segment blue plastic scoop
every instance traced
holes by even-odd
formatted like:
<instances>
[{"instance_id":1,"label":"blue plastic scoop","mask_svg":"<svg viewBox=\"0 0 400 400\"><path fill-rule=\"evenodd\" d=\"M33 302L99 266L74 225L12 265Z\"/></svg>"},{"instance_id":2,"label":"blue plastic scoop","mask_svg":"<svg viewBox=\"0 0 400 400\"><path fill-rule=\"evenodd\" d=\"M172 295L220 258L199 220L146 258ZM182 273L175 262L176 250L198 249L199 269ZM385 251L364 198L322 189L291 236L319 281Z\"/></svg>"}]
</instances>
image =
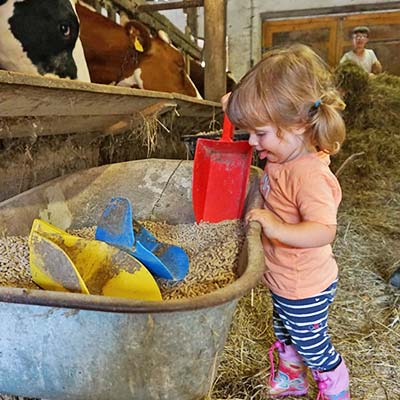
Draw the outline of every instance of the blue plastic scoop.
<instances>
[{"instance_id":1,"label":"blue plastic scoop","mask_svg":"<svg viewBox=\"0 0 400 400\"><path fill-rule=\"evenodd\" d=\"M125 251L143 263L152 274L165 279L176 280L181 280L187 275L189 267L189 260L187 255L182 248L174 245L167 244L160 242L147 230L138 222L133 219L131 202L126 198L118 197L112 199L105 209L101 217L96 230L95 238L117 247Z\"/></svg>"}]
</instances>

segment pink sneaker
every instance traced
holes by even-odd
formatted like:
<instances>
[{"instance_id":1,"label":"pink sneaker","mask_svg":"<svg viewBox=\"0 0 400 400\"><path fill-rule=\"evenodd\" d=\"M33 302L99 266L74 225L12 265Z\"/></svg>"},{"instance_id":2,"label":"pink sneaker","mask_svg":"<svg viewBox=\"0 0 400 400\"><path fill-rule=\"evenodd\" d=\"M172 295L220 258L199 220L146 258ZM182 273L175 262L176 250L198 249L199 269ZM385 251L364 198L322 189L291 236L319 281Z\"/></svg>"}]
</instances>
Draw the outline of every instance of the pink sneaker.
<instances>
[{"instance_id":1,"label":"pink sneaker","mask_svg":"<svg viewBox=\"0 0 400 400\"><path fill-rule=\"evenodd\" d=\"M307 369L300 356L295 349L293 345L287 345L277 340L271 347L269 351L269 355L271 366L271 372L269 381L270 389L269 393L272 397L301 396L308 393ZM278 349L279 359L279 364L276 376L275 373L273 353L275 349Z\"/></svg>"},{"instance_id":2,"label":"pink sneaker","mask_svg":"<svg viewBox=\"0 0 400 400\"><path fill-rule=\"evenodd\" d=\"M314 378L317 383L319 390L317 400L350 400L349 381L349 376L347 368L343 360L335 370L326 372L321 372L313 370L312 374Z\"/></svg>"}]
</instances>

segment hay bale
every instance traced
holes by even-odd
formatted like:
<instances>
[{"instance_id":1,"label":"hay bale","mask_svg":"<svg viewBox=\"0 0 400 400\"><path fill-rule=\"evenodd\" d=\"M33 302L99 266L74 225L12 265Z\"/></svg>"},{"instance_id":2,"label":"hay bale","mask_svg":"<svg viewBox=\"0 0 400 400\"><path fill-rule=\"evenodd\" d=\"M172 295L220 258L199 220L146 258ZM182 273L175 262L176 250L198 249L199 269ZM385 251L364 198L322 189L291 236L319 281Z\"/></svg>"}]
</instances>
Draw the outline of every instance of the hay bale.
<instances>
[{"instance_id":1,"label":"hay bale","mask_svg":"<svg viewBox=\"0 0 400 400\"><path fill-rule=\"evenodd\" d=\"M353 92L357 94L361 93L367 89L369 85L369 74L362 68L356 64L350 61L346 61L346 62L339 64L334 71L334 76L336 84L339 88L346 90L346 92Z\"/></svg>"},{"instance_id":2,"label":"hay bale","mask_svg":"<svg viewBox=\"0 0 400 400\"><path fill-rule=\"evenodd\" d=\"M385 73L371 78L363 69L351 62L347 62L338 66L335 72L335 79L338 86L343 94L346 105L344 116L348 129L380 129L384 126L386 130L393 128L398 128L400 103L400 78Z\"/></svg>"},{"instance_id":3,"label":"hay bale","mask_svg":"<svg viewBox=\"0 0 400 400\"><path fill-rule=\"evenodd\" d=\"M400 149L400 78L395 76L384 73L368 80L368 84L359 85L360 78L363 74L358 67L350 64L345 64L337 69L337 81L340 82L343 75L347 78L341 80L347 88L353 87L356 92L350 93L345 89L345 99L347 103L346 124L348 128L346 140L340 153L333 160L333 169L337 170L346 160L354 154L360 155L345 167L339 177L343 192L343 201L340 212L350 220L365 227L369 232L367 242L372 248L368 256L377 273L386 281L399 265L399 252L393 252L392 248L397 248L396 242L400 237L400 165L399 161ZM385 243L385 248L380 255L376 250L380 242ZM357 99L357 104L352 104L351 99Z\"/></svg>"}]
</instances>

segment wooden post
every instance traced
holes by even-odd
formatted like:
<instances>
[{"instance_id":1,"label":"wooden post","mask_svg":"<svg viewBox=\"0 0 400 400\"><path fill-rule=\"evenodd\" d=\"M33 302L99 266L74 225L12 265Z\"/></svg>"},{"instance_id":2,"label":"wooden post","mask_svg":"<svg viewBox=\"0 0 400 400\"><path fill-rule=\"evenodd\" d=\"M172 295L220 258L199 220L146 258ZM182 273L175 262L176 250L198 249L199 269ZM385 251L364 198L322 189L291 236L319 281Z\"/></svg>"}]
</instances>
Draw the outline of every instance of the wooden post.
<instances>
[{"instance_id":1,"label":"wooden post","mask_svg":"<svg viewBox=\"0 0 400 400\"><path fill-rule=\"evenodd\" d=\"M189 8L184 10L184 12L187 16L187 26L188 26L193 37L197 39L198 35L198 15L197 8Z\"/></svg>"},{"instance_id":2,"label":"wooden post","mask_svg":"<svg viewBox=\"0 0 400 400\"><path fill-rule=\"evenodd\" d=\"M226 4L226 0L204 0L204 31L205 41L204 50L205 72L204 84L205 90L205 99L219 102L221 97L226 93Z\"/></svg>"},{"instance_id":3,"label":"wooden post","mask_svg":"<svg viewBox=\"0 0 400 400\"><path fill-rule=\"evenodd\" d=\"M97 12L100 13L101 13L102 5L102 1L100 0L95 0L94 2L94 6Z\"/></svg>"},{"instance_id":4,"label":"wooden post","mask_svg":"<svg viewBox=\"0 0 400 400\"><path fill-rule=\"evenodd\" d=\"M108 3L106 8L108 13L108 18L112 20L114 22L116 22L116 12L115 8L111 7Z\"/></svg>"}]
</instances>

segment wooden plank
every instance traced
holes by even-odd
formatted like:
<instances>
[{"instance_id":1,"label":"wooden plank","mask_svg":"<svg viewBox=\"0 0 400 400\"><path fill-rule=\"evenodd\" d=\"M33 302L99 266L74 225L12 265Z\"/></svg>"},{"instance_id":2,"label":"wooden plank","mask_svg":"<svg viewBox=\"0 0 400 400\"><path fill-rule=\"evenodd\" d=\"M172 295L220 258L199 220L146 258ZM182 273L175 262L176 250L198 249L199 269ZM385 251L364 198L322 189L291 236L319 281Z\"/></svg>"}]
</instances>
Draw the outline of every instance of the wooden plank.
<instances>
[{"instance_id":1,"label":"wooden plank","mask_svg":"<svg viewBox=\"0 0 400 400\"><path fill-rule=\"evenodd\" d=\"M75 134L79 133L98 132L104 135L113 134L113 135L131 131L142 124L147 117L155 116L159 117L169 111L173 110L177 107L176 103L161 102L152 105L141 112L130 115L89 115L57 116L29 117L24 117L14 118L10 117L2 118L0 122L0 138L55 135L66 134L73 132ZM51 131L48 130L50 126Z\"/></svg>"},{"instance_id":2,"label":"wooden plank","mask_svg":"<svg viewBox=\"0 0 400 400\"><path fill-rule=\"evenodd\" d=\"M374 26L378 27L381 25L400 25L400 10L396 12L386 12L374 14L368 14L350 15L342 17L343 23L344 33L344 39L351 43L351 29L356 26L361 25L365 25L369 26L371 30L370 37L370 41L377 37L376 32ZM399 30L397 29L390 33L386 32L386 38L395 38L399 39L400 37ZM383 38L381 33L381 35L379 35L379 39Z\"/></svg>"},{"instance_id":3,"label":"wooden plank","mask_svg":"<svg viewBox=\"0 0 400 400\"><path fill-rule=\"evenodd\" d=\"M31 117L24 117L14 118L10 117L2 118L0 122L0 139L11 138L9 137L18 138L31 136L35 137L40 136L57 135L73 133L104 132L107 128L111 128L125 119L127 115L107 115L103 116L97 115L75 115L73 116L59 116L55 119L53 116Z\"/></svg>"},{"instance_id":4,"label":"wooden plank","mask_svg":"<svg viewBox=\"0 0 400 400\"><path fill-rule=\"evenodd\" d=\"M204 82L205 88L205 98L210 100L217 101L226 93L226 0L204 0L204 18L205 48L204 46L205 72Z\"/></svg>"},{"instance_id":5,"label":"wooden plank","mask_svg":"<svg viewBox=\"0 0 400 400\"><path fill-rule=\"evenodd\" d=\"M199 105L204 110L211 109L220 104L209 101L179 94L128 88L69 80L28 75L9 71L0 71L0 117L11 116L67 115L128 114L141 111L152 104L159 103L162 99L171 101L175 99L195 105ZM20 104L14 103L16 99L21 100Z\"/></svg>"},{"instance_id":6,"label":"wooden plank","mask_svg":"<svg viewBox=\"0 0 400 400\"><path fill-rule=\"evenodd\" d=\"M31 82L27 84L26 79L22 79L23 82L8 82L0 79L0 117L38 116L83 115L113 115L130 114L141 111L153 103L158 102L160 98L172 100L172 95L157 92L143 93L122 91L118 88L105 85L89 84L84 85L80 82L61 80L49 80L49 86L41 82L48 83L46 78L27 76Z\"/></svg>"},{"instance_id":7,"label":"wooden plank","mask_svg":"<svg viewBox=\"0 0 400 400\"><path fill-rule=\"evenodd\" d=\"M88 83L63 79L52 79L39 76L33 76L0 70L0 137L17 137L37 135L52 135L81 132L97 131L103 133L112 133L130 130L136 121L143 121L143 116L160 115L167 110L174 112L175 120L174 124L182 130L182 134L204 130L213 121L221 118L221 108L220 103L208 101L178 94L174 94Z\"/></svg>"},{"instance_id":8,"label":"wooden plank","mask_svg":"<svg viewBox=\"0 0 400 400\"><path fill-rule=\"evenodd\" d=\"M327 60L329 65L334 66L337 62L337 60L336 56L337 52L338 30L338 25L337 20L332 20L329 24L329 32L328 53L328 58Z\"/></svg>"},{"instance_id":9,"label":"wooden plank","mask_svg":"<svg viewBox=\"0 0 400 400\"><path fill-rule=\"evenodd\" d=\"M182 1L173 1L162 3L151 1L153 2L148 2L136 6L136 10L141 11L154 11L163 10L180 9L184 9L198 7L202 7L205 1L201 0L184 0Z\"/></svg>"},{"instance_id":10,"label":"wooden plank","mask_svg":"<svg viewBox=\"0 0 400 400\"><path fill-rule=\"evenodd\" d=\"M344 54L343 41L344 29L345 29L343 25L343 19L344 18L340 17L337 19L337 23L336 34L337 34L335 50L335 62L338 63L343 55Z\"/></svg>"}]
</instances>

